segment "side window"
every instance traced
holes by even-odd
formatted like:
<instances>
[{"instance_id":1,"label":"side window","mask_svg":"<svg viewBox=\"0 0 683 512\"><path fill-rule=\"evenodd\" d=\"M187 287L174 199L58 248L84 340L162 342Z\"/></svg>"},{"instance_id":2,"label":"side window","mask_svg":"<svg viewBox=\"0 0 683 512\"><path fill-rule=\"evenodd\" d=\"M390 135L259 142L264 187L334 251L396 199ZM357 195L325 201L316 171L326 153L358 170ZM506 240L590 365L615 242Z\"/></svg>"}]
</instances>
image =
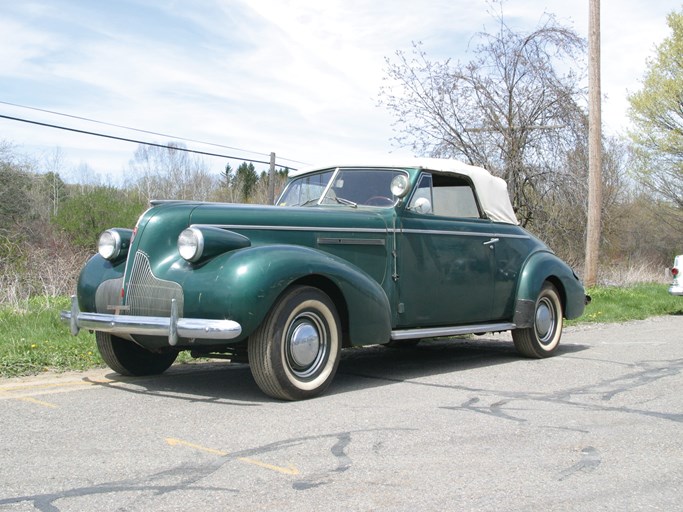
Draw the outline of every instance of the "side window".
<instances>
[{"instance_id":1,"label":"side window","mask_svg":"<svg viewBox=\"0 0 683 512\"><path fill-rule=\"evenodd\" d=\"M419 213L432 214L445 217L466 218L481 218L481 216L472 187L468 181L461 177L434 174L430 176L426 174L422 176L409 206L413 210ZM424 200L427 199L429 204Z\"/></svg>"},{"instance_id":2,"label":"side window","mask_svg":"<svg viewBox=\"0 0 683 512\"><path fill-rule=\"evenodd\" d=\"M432 176L429 174L423 174L421 177L417 187L413 195L408 208L418 213L427 214L433 214Z\"/></svg>"}]
</instances>

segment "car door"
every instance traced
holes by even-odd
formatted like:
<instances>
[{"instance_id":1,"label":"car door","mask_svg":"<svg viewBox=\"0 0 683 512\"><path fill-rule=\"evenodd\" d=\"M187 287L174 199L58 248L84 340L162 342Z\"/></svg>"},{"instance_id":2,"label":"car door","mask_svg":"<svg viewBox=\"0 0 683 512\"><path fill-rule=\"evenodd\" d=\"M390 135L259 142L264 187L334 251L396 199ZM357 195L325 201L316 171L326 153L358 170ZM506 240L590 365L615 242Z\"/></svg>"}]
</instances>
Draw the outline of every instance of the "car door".
<instances>
[{"instance_id":1,"label":"car door","mask_svg":"<svg viewBox=\"0 0 683 512\"><path fill-rule=\"evenodd\" d=\"M490 320L494 289L495 243L495 225L482 217L472 185L466 178L454 175L423 173L401 217L397 238L397 250L398 326L405 328L474 324Z\"/></svg>"}]
</instances>

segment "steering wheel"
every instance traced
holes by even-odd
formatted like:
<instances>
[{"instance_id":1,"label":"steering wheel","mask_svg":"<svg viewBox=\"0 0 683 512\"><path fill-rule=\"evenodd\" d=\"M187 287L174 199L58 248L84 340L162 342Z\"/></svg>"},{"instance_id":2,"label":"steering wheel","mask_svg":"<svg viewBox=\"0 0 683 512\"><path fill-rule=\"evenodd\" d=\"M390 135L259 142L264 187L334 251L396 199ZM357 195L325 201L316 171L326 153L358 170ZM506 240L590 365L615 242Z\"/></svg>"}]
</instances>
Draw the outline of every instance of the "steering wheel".
<instances>
[{"instance_id":1,"label":"steering wheel","mask_svg":"<svg viewBox=\"0 0 683 512\"><path fill-rule=\"evenodd\" d=\"M365 205L374 206L391 206L394 204L394 200L390 198L383 196L374 196L367 199L364 203Z\"/></svg>"}]
</instances>

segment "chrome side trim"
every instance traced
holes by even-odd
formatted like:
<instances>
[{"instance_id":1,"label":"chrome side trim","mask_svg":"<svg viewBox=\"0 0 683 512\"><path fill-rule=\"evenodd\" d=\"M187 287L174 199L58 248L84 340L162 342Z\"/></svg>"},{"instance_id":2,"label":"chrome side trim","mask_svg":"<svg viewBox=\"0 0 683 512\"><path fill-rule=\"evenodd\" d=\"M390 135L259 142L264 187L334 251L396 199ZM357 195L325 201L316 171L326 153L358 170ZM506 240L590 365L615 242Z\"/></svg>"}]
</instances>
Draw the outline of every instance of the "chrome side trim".
<instances>
[{"instance_id":1,"label":"chrome side trim","mask_svg":"<svg viewBox=\"0 0 683 512\"><path fill-rule=\"evenodd\" d=\"M379 228L351 228L320 226L287 226L269 225L201 224L193 224L194 227L214 227L223 229L240 230L262 230L285 231L320 232L356 233L407 234L434 235L460 236L483 237L494 237L514 239L529 239L530 235L500 233L494 232L431 230L392 228L383 229Z\"/></svg>"},{"instance_id":2,"label":"chrome side trim","mask_svg":"<svg viewBox=\"0 0 683 512\"><path fill-rule=\"evenodd\" d=\"M383 246L387 245L385 239L367 239L345 238L325 238L321 237L316 240L319 245L360 245Z\"/></svg>"},{"instance_id":3,"label":"chrome side trim","mask_svg":"<svg viewBox=\"0 0 683 512\"><path fill-rule=\"evenodd\" d=\"M337 227L315 226L289 226L267 225L250 225L242 224L238 225L230 224L193 224L194 227L214 227L224 229L255 230L293 231L331 232L350 233L374 233L387 234L391 230L379 228L349 228Z\"/></svg>"},{"instance_id":4,"label":"chrome side trim","mask_svg":"<svg viewBox=\"0 0 683 512\"><path fill-rule=\"evenodd\" d=\"M517 326L513 323L494 323L490 324L484 324L460 326L431 328L396 330L391 332L391 340L403 340L449 336L490 332L500 332L515 329Z\"/></svg>"},{"instance_id":5,"label":"chrome side trim","mask_svg":"<svg viewBox=\"0 0 683 512\"><path fill-rule=\"evenodd\" d=\"M407 234L434 235L466 236L477 237L493 237L517 239L529 239L530 235L522 235L499 233L490 232L462 231L432 230L404 229L399 231L400 233Z\"/></svg>"},{"instance_id":6,"label":"chrome side trim","mask_svg":"<svg viewBox=\"0 0 683 512\"><path fill-rule=\"evenodd\" d=\"M84 312L79 312L77 298L73 295L71 310L60 312L61 320L70 324L72 334L77 335L80 329L86 329L114 334L122 334L162 336L168 336L170 346L176 345L179 338L222 340L234 339L241 335L242 329L240 324L231 320L202 319L194 318L178 318L178 309L174 299L172 302L171 317L119 315Z\"/></svg>"}]
</instances>

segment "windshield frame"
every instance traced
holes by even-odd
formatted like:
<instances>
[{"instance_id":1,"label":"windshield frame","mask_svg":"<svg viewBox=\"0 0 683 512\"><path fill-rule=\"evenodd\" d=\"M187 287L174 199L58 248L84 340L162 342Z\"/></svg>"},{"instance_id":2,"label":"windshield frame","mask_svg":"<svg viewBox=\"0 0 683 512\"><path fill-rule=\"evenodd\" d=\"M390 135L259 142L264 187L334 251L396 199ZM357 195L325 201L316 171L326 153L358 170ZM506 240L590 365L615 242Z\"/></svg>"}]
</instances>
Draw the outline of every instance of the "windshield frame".
<instances>
[{"instance_id":1,"label":"windshield frame","mask_svg":"<svg viewBox=\"0 0 683 512\"><path fill-rule=\"evenodd\" d=\"M402 199L393 195L390 188L387 189L385 198L392 200L391 204L382 205L366 204L360 202L356 202L351 198L331 196L330 193L338 179L339 175L346 172L354 173L360 171L370 172L374 171L379 172L391 172L395 174L405 174L410 181L411 176L407 169L392 166L388 167L360 166L350 166L346 167L338 167L323 169L317 169L316 172L306 173L292 177L290 181L276 202L276 204L281 206L304 207L319 206L330 207L340 206L356 208L360 206L370 208L379 208L383 209L394 208ZM311 199L301 204L293 205L281 204L283 200L291 190L298 180L315 175L328 173L332 171L331 175L320 196L316 200Z\"/></svg>"}]
</instances>

